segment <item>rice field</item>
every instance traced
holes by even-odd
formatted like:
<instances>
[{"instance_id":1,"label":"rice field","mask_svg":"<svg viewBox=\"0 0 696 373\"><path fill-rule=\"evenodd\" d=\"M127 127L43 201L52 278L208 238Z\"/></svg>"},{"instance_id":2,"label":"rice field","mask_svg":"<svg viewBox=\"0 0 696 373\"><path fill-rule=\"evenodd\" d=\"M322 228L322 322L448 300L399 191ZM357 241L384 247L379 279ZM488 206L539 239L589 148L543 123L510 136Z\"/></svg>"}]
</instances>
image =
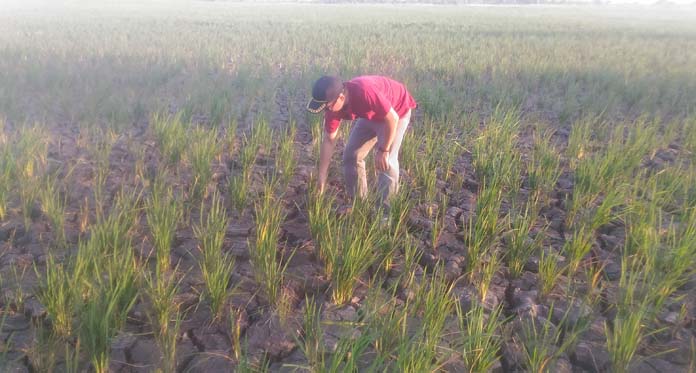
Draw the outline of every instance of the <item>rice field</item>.
<instances>
[{"instance_id":1,"label":"rice field","mask_svg":"<svg viewBox=\"0 0 696 373\"><path fill-rule=\"evenodd\" d=\"M0 14L0 372L254 372L277 371L344 372L505 372L694 372L696 364L696 7L487 7L400 5L241 4L224 2L56 3L10 3ZM342 183L339 142L325 193L315 189L315 170L322 133L321 118L304 111L314 79L324 74L384 74L404 82L419 103L401 148L402 182L384 224L370 199L349 203ZM376 181L372 162L367 162L370 182ZM344 140L351 126L344 122L340 136Z\"/></svg>"}]
</instances>

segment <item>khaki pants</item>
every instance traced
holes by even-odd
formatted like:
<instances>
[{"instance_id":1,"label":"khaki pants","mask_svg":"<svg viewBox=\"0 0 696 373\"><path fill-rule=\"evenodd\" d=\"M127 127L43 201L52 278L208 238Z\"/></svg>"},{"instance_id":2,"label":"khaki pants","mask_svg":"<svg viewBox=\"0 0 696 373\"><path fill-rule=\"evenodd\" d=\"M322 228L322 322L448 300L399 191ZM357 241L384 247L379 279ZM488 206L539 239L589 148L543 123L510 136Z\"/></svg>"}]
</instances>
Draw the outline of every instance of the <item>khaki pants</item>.
<instances>
[{"instance_id":1,"label":"khaki pants","mask_svg":"<svg viewBox=\"0 0 696 373\"><path fill-rule=\"evenodd\" d=\"M386 137L386 126L383 121L372 121L365 119L358 119L354 124L346 144L343 156L344 177L348 193L353 198L356 194L363 199L367 194L367 185L365 165L365 158L370 150L379 142L383 144ZM389 196L399 191L399 168L398 153L406 130L410 121L410 109L398 122L395 136L393 140L388 158L389 170L378 173L378 191L383 203L387 203Z\"/></svg>"}]
</instances>

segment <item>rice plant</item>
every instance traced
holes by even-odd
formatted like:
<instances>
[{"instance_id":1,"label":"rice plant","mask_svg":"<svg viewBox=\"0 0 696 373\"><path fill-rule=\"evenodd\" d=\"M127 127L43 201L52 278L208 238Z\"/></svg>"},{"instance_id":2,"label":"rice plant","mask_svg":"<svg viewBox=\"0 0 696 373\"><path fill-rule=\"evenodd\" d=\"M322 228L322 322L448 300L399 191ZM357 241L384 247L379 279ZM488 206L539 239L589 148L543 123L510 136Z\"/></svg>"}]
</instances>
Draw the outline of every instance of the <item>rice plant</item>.
<instances>
[{"instance_id":1,"label":"rice plant","mask_svg":"<svg viewBox=\"0 0 696 373\"><path fill-rule=\"evenodd\" d=\"M278 203L273 194L273 189L271 185L267 185L260 200L255 207L256 229L256 235L254 245L249 245L251 262L253 267L256 280L261 286L269 302L277 306L283 284L285 272L289 261L283 263L278 253L281 224L285 217L284 211L278 208Z\"/></svg>"},{"instance_id":2,"label":"rice plant","mask_svg":"<svg viewBox=\"0 0 696 373\"><path fill-rule=\"evenodd\" d=\"M55 240L58 247L63 247L66 245L65 222L65 213L66 197L61 196L60 190L57 184L58 182L57 177L53 176L48 176L45 181L45 184L39 190L39 197L43 213L48 217L51 223L54 233Z\"/></svg>"},{"instance_id":3,"label":"rice plant","mask_svg":"<svg viewBox=\"0 0 696 373\"><path fill-rule=\"evenodd\" d=\"M308 191L307 201L309 228L313 239L316 256L325 263L325 273L330 276L332 271L333 258L337 255L338 251L336 237L338 225L332 213L332 207L335 197L328 192L320 193L312 187ZM310 185L315 185L312 180Z\"/></svg>"},{"instance_id":4,"label":"rice plant","mask_svg":"<svg viewBox=\"0 0 696 373\"><path fill-rule=\"evenodd\" d=\"M61 263L56 263L54 257L49 255L46 264L45 276L43 280L42 284L36 294L42 305L45 306L50 319L53 332L59 337L66 340L73 335L75 323L74 318L77 310L79 309L81 300L79 290L80 285L74 281L80 281L80 276L73 277L66 265Z\"/></svg>"},{"instance_id":5,"label":"rice plant","mask_svg":"<svg viewBox=\"0 0 696 373\"><path fill-rule=\"evenodd\" d=\"M344 304L350 300L355 286L359 279L378 258L378 254L372 250L381 244L384 237L379 226L379 222L372 219L369 212L369 204L357 198L354 203L352 213L339 221L336 230L336 239L337 249L336 254L331 258L331 274L332 286L331 299L336 304Z\"/></svg>"},{"instance_id":6,"label":"rice plant","mask_svg":"<svg viewBox=\"0 0 696 373\"><path fill-rule=\"evenodd\" d=\"M500 334L505 321L502 317L502 307L497 307L486 316L484 305L478 302L473 302L471 308L468 312L464 313L458 303L456 308L461 334L461 345L462 357L466 365L467 371L471 373L489 371L498 359L500 349L503 339L501 334Z\"/></svg>"},{"instance_id":7,"label":"rice plant","mask_svg":"<svg viewBox=\"0 0 696 373\"><path fill-rule=\"evenodd\" d=\"M437 249L441 233L445 226L445 221L446 213L448 205L448 197L445 195L443 195L439 204L436 215L431 217L433 223L430 236L431 242L431 246L433 249Z\"/></svg>"},{"instance_id":8,"label":"rice plant","mask_svg":"<svg viewBox=\"0 0 696 373\"><path fill-rule=\"evenodd\" d=\"M176 361L177 341L182 319L182 315L180 313L179 306L174 299L177 293L181 279L177 282L174 277L174 273L169 274L165 273L157 273L153 274L146 270L144 276L145 282L145 293L150 306L148 315L155 339L159 346L162 356L161 368L163 372L169 373L176 372L177 359Z\"/></svg>"},{"instance_id":9,"label":"rice plant","mask_svg":"<svg viewBox=\"0 0 696 373\"><path fill-rule=\"evenodd\" d=\"M474 217L470 217L464 224L464 239L467 246L467 262L469 265L468 271L471 282L480 270L484 259L493 248L499 237L500 228L499 223L499 211L502 198L502 191L499 184L494 184L489 186L483 186L479 192L476 204Z\"/></svg>"},{"instance_id":10,"label":"rice plant","mask_svg":"<svg viewBox=\"0 0 696 373\"><path fill-rule=\"evenodd\" d=\"M102 259L103 263L99 263L100 259L96 257L92 258L93 271L99 269L103 277L89 287L89 295L85 300L80 312L81 320L79 337L86 350L95 372L107 372L109 364L111 340L125 323L128 312L136 302L138 293L137 278L138 269L130 247L122 247L119 254Z\"/></svg>"},{"instance_id":11,"label":"rice plant","mask_svg":"<svg viewBox=\"0 0 696 373\"><path fill-rule=\"evenodd\" d=\"M559 268L556 255L547 253L545 250L542 250L539 258L538 271L539 295L543 298L549 295L554 288L558 285L558 281L562 274L562 268Z\"/></svg>"},{"instance_id":12,"label":"rice plant","mask_svg":"<svg viewBox=\"0 0 696 373\"><path fill-rule=\"evenodd\" d=\"M220 153L221 143L218 137L218 133L217 128L207 129L199 126L191 131L191 141L188 150L188 157L190 161L193 172L193 178L190 190L190 197L191 201L198 201L205 196L205 193L212 177L212 166L214 158Z\"/></svg>"},{"instance_id":13,"label":"rice plant","mask_svg":"<svg viewBox=\"0 0 696 373\"><path fill-rule=\"evenodd\" d=\"M532 191L542 196L542 200L545 200L555 186L561 174L560 161L560 154L556 151L551 143L551 139L553 132L547 131L541 134L535 133L534 140L534 145L528 167L528 173L527 180Z\"/></svg>"},{"instance_id":14,"label":"rice plant","mask_svg":"<svg viewBox=\"0 0 696 373\"><path fill-rule=\"evenodd\" d=\"M222 197L215 191L211 197L207 214L201 214L199 223L193 227L194 233L199 243L199 249L202 255L199 264L205 285L205 295L209 302L211 310L216 319L221 318L224 307L232 293L230 275L234 269L235 261L233 256L222 251L228 220ZM204 205L202 201L201 211L204 211Z\"/></svg>"},{"instance_id":15,"label":"rice plant","mask_svg":"<svg viewBox=\"0 0 696 373\"><path fill-rule=\"evenodd\" d=\"M534 207L527 205L523 213L517 213L509 219L508 238L508 244L504 257L512 278L518 278L522 273L525 265L533 254L537 252L541 246L541 242L544 236L543 231L537 232L534 238L529 237L537 219L537 212Z\"/></svg>"},{"instance_id":16,"label":"rice plant","mask_svg":"<svg viewBox=\"0 0 696 373\"><path fill-rule=\"evenodd\" d=\"M281 189L285 189L292 178L297 162L295 158L295 139L297 130L294 120L286 130L277 146L275 157L275 171L277 175L275 178L279 180L281 185Z\"/></svg>"},{"instance_id":17,"label":"rice plant","mask_svg":"<svg viewBox=\"0 0 696 373\"><path fill-rule=\"evenodd\" d=\"M533 315L520 318L521 330L520 336L527 367L531 372L536 372L540 373L550 371L553 363L573 345L584 329L580 328L564 328L567 322L568 312L567 310L564 315L557 325L553 325L550 320L539 318ZM554 305L552 304L549 311L549 315L553 313Z\"/></svg>"},{"instance_id":18,"label":"rice plant","mask_svg":"<svg viewBox=\"0 0 696 373\"><path fill-rule=\"evenodd\" d=\"M153 114L150 120L150 124L161 153L166 165L173 166L177 165L185 153L185 149L189 140L187 128L183 120L183 114L180 112L173 116L162 113L157 113Z\"/></svg>"},{"instance_id":19,"label":"rice plant","mask_svg":"<svg viewBox=\"0 0 696 373\"><path fill-rule=\"evenodd\" d=\"M171 187L165 185L164 175L162 175L153 181L151 194L147 204L146 216L148 225L152 234L155 251L157 273L162 274L170 268L170 253L172 246L176 229L183 216L183 209L181 203L174 195Z\"/></svg>"},{"instance_id":20,"label":"rice plant","mask_svg":"<svg viewBox=\"0 0 696 373\"><path fill-rule=\"evenodd\" d=\"M574 231L572 237L564 243L562 250L563 254L568 258L568 266L567 268L569 275L573 275L578 269L582 261L592 249L593 239L593 233L589 226L581 226L578 230Z\"/></svg>"}]
</instances>

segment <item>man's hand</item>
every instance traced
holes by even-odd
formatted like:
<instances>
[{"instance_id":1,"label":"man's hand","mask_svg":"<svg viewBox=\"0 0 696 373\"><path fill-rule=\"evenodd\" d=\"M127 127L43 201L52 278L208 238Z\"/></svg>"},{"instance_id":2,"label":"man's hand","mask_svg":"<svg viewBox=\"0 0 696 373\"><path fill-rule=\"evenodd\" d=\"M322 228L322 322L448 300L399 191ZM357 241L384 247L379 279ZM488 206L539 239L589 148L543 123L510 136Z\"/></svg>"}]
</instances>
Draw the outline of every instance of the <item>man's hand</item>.
<instances>
[{"instance_id":1,"label":"man's hand","mask_svg":"<svg viewBox=\"0 0 696 373\"><path fill-rule=\"evenodd\" d=\"M379 149L377 149L374 157L375 161L375 167L377 171L381 172L385 172L389 170L389 161L388 163L389 152L384 151Z\"/></svg>"}]
</instances>

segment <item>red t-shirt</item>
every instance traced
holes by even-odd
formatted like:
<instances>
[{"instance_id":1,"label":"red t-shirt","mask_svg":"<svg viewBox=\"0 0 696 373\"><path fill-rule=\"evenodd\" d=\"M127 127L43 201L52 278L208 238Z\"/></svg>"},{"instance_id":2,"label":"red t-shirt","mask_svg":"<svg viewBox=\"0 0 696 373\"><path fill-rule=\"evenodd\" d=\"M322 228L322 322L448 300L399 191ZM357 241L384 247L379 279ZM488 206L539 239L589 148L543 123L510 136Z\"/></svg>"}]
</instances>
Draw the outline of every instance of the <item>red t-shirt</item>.
<instances>
[{"instance_id":1,"label":"red t-shirt","mask_svg":"<svg viewBox=\"0 0 696 373\"><path fill-rule=\"evenodd\" d=\"M383 76L359 76L344 83L345 90L348 97L348 103L338 112L325 111L324 125L326 133L333 133L338 129L341 120L353 120L357 118L364 118L370 120L381 120L385 118L392 106L400 118L418 105L402 83Z\"/></svg>"}]
</instances>

